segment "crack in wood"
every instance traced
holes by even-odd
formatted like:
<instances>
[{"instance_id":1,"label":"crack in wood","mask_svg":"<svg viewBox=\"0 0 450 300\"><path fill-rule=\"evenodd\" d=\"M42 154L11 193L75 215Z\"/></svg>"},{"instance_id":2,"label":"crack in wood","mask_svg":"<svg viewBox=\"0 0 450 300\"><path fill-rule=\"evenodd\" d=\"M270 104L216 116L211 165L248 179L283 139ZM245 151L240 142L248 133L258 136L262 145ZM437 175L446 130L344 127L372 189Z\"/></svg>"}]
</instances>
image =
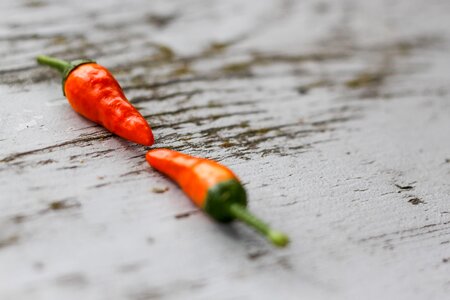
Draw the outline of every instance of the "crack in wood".
<instances>
[{"instance_id":1,"label":"crack in wood","mask_svg":"<svg viewBox=\"0 0 450 300\"><path fill-rule=\"evenodd\" d=\"M446 222L428 224L420 227L415 227L402 230L394 231L395 232L385 233L365 238L359 239L358 242L363 242L374 241L382 239L388 240L392 240L398 236L398 239L401 240L407 238L416 237L432 233L449 229L450 227L445 225L450 225L450 221L444 221ZM441 226L441 228L433 229L429 229L437 226ZM419 232L423 230L425 232ZM403 235L408 234L410 235ZM394 238L387 238L392 237Z\"/></svg>"},{"instance_id":2,"label":"crack in wood","mask_svg":"<svg viewBox=\"0 0 450 300\"><path fill-rule=\"evenodd\" d=\"M31 150L22 152L14 153L7 156L2 159L0 159L0 163L10 163L20 158L35 154L46 152L51 152L55 150L61 149L68 146L84 146L90 142L104 140L113 137L114 135L110 133L106 133L101 135L90 137L79 138L72 140L53 145L48 146L41 148Z\"/></svg>"},{"instance_id":3,"label":"crack in wood","mask_svg":"<svg viewBox=\"0 0 450 300\"><path fill-rule=\"evenodd\" d=\"M214 121L225 118L229 117L238 116L253 115L266 112L265 110L253 110L249 111L237 112L232 113L214 114L204 117L200 117L190 118L190 119L179 122L171 123L167 124L155 125L152 126L153 129L174 128L179 128L180 125L189 124L189 123L200 124L205 121ZM144 115L144 118L150 118L153 116L150 114L146 115Z\"/></svg>"}]
</instances>

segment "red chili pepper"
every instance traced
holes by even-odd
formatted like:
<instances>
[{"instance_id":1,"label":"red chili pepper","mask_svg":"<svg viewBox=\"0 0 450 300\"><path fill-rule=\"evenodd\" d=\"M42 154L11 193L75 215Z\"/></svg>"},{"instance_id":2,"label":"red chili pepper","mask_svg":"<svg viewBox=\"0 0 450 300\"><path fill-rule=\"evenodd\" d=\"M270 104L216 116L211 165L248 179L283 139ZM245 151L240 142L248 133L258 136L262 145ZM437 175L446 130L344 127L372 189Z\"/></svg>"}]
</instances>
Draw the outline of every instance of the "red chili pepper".
<instances>
[{"instance_id":1,"label":"red chili pepper","mask_svg":"<svg viewBox=\"0 0 450 300\"><path fill-rule=\"evenodd\" d=\"M239 180L232 171L220 164L211 160L194 157L171 150L165 149L157 149L148 151L145 158L152 167L166 175L176 182L191 199L195 204L215 219L222 222L228 222L234 219L238 219L251 226L261 233L270 241L277 246L283 247L288 244L289 240L285 234L276 230L271 229L268 225L251 214L246 208L247 203L246 192Z\"/></svg>"},{"instance_id":2,"label":"red chili pepper","mask_svg":"<svg viewBox=\"0 0 450 300\"><path fill-rule=\"evenodd\" d=\"M63 91L74 110L88 119L103 126L110 131L125 139L144 145L152 145L155 141L150 127L148 123L126 98L119 84L108 70L92 61L88 60L77 60L69 62L46 56L38 56L37 60L39 64L47 65L60 71L63 76Z\"/></svg>"}]
</instances>

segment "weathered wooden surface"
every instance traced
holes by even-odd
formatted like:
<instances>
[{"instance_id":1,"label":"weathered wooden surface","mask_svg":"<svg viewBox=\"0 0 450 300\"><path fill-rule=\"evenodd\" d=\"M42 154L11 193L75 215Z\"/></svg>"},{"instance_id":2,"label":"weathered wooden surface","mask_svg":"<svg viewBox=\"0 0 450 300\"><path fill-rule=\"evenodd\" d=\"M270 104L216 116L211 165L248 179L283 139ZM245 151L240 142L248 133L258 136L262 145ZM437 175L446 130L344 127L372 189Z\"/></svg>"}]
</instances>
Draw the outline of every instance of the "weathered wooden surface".
<instances>
[{"instance_id":1,"label":"weathered wooden surface","mask_svg":"<svg viewBox=\"0 0 450 300\"><path fill-rule=\"evenodd\" d=\"M445 0L361 1L117 1L1 0L0 5L0 98L0 299L394 299L446 299L450 292L450 24L450 2ZM176 186L150 169L144 161L145 148L123 141L74 113L61 94L59 74L34 64L36 54L48 54L66 58L91 57L113 70L131 100L151 122L157 141L155 147L168 147L221 160L239 174L249 191L252 210L290 234L293 242L287 249L276 250L243 225L219 226L195 210Z\"/></svg>"}]
</instances>

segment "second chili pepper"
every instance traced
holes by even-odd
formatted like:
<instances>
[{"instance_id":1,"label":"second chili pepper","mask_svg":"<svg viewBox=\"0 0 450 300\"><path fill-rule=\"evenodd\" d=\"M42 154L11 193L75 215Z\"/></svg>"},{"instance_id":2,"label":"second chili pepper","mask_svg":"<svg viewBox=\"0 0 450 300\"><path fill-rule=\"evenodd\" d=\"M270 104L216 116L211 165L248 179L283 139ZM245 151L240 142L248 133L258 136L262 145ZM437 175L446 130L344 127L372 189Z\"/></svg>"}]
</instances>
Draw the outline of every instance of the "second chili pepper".
<instances>
[{"instance_id":1,"label":"second chili pepper","mask_svg":"<svg viewBox=\"0 0 450 300\"><path fill-rule=\"evenodd\" d=\"M103 126L110 131L125 139L144 145L152 145L155 141L150 127L148 123L126 98L119 84L108 70L92 61L88 60L77 60L69 62L42 55L37 57L38 63L49 66L58 70L63 74L63 91L74 110L88 119Z\"/></svg>"},{"instance_id":2,"label":"second chili pepper","mask_svg":"<svg viewBox=\"0 0 450 300\"><path fill-rule=\"evenodd\" d=\"M157 149L148 151L145 158L152 167L168 176L176 182L191 199L195 204L215 219L222 222L228 222L234 219L238 219L251 226L264 235L270 241L277 246L284 247L289 241L288 237L282 232L272 229L264 222L253 215L246 209L247 201L245 190L233 172L224 166L216 162L211 160L194 157L171 150L165 149Z\"/></svg>"}]
</instances>

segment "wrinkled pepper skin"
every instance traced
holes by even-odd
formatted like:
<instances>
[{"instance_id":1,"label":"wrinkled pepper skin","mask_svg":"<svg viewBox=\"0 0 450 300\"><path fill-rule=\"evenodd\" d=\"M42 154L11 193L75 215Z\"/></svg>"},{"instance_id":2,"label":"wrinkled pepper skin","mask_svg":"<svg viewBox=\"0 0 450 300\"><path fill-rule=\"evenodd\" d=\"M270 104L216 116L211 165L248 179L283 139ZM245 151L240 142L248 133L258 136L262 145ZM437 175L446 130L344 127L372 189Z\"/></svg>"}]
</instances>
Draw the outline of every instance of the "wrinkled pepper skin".
<instances>
[{"instance_id":1,"label":"wrinkled pepper skin","mask_svg":"<svg viewBox=\"0 0 450 300\"><path fill-rule=\"evenodd\" d=\"M289 241L288 237L284 234L278 231L272 229L265 223L253 215L246 209L247 203L247 196L244 188L234 173L226 167L212 160L190 156L179 152L167 149L155 149L147 152L146 159L151 166L176 182L192 201L194 204L202 209L214 219L221 222L227 222L238 219L253 227L274 244L281 247L285 246Z\"/></svg>"},{"instance_id":2,"label":"wrinkled pepper skin","mask_svg":"<svg viewBox=\"0 0 450 300\"><path fill-rule=\"evenodd\" d=\"M123 138L142 145L152 145L155 141L150 127L147 122L142 116L131 104L127 99L118 83L108 70L102 66L94 63L89 63L80 65L70 72L66 79L64 89L67 99L75 111L92 121L101 125L113 133Z\"/></svg>"},{"instance_id":3,"label":"wrinkled pepper skin","mask_svg":"<svg viewBox=\"0 0 450 300\"><path fill-rule=\"evenodd\" d=\"M149 146L154 143L154 138L150 126L140 113L138 112L126 98L119 84L109 71L104 67L92 61L86 60L77 60L69 62L46 56L41 55L37 57L38 63L49 66L58 70L63 74L63 91L73 109L81 115L94 122L101 125L113 133L123 138L136 143Z\"/></svg>"}]
</instances>

